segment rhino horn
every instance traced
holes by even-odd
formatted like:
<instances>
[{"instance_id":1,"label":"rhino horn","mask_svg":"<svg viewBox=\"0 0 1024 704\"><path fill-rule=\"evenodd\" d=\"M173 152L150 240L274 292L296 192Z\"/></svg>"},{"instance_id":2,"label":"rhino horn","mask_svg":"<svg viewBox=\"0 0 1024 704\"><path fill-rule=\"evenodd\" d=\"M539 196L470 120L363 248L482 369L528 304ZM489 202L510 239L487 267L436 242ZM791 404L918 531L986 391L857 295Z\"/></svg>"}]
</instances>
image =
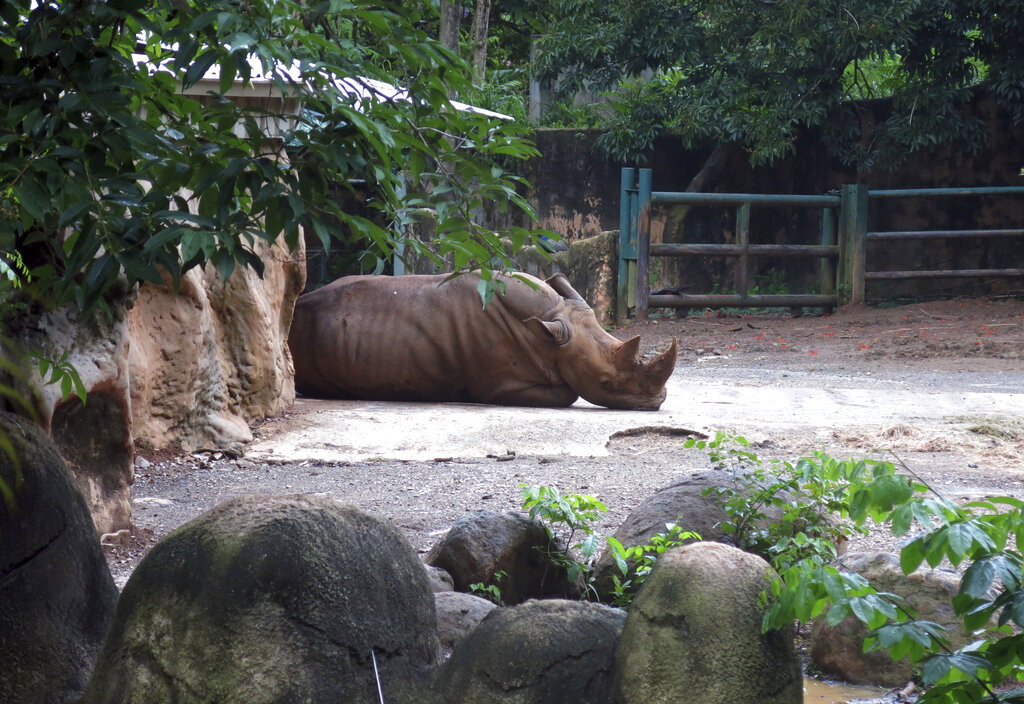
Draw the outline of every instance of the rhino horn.
<instances>
[{"instance_id":1,"label":"rhino horn","mask_svg":"<svg viewBox=\"0 0 1024 704\"><path fill-rule=\"evenodd\" d=\"M615 349L613 361L616 368L625 371L631 370L635 365L639 351L640 339L638 335L629 340L625 341Z\"/></svg>"},{"instance_id":2,"label":"rhino horn","mask_svg":"<svg viewBox=\"0 0 1024 704\"><path fill-rule=\"evenodd\" d=\"M677 356L678 346L678 342L674 337L670 347L645 363L644 366L651 382L659 385L664 385L673 372Z\"/></svg>"},{"instance_id":3,"label":"rhino horn","mask_svg":"<svg viewBox=\"0 0 1024 704\"><path fill-rule=\"evenodd\" d=\"M566 276L558 272L544 281L565 299L585 302L581 295L574 289Z\"/></svg>"}]
</instances>

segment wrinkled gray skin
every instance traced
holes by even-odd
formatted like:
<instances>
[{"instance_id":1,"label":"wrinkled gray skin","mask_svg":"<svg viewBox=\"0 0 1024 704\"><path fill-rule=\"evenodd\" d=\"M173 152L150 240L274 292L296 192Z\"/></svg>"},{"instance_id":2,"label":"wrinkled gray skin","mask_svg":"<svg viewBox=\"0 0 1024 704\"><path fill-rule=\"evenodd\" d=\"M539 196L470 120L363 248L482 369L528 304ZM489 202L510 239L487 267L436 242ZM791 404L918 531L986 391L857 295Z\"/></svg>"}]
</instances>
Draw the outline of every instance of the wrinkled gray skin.
<instances>
[{"instance_id":1,"label":"wrinkled gray skin","mask_svg":"<svg viewBox=\"0 0 1024 704\"><path fill-rule=\"evenodd\" d=\"M507 288L482 309L477 276L348 276L298 299L288 344L294 357L297 391L308 396L378 400L446 401L557 407L570 406L579 396L594 404L619 409L657 410L665 399L665 384L674 369L677 343L649 361L639 357L639 336L623 343L600 327L591 308L560 273L544 282L528 275L518 274L537 288L515 277L501 277Z\"/></svg>"}]
</instances>

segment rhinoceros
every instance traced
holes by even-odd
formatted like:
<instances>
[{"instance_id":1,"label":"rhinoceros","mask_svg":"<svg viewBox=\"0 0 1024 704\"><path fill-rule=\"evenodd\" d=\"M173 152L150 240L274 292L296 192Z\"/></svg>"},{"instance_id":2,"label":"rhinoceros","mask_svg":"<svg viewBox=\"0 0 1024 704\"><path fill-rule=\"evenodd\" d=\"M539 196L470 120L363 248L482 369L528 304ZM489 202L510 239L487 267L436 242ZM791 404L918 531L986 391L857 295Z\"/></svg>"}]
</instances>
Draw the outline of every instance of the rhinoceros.
<instances>
[{"instance_id":1,"label":"rhinoceros","mask_svg":"<svg viewBox=\"0 0 1024 704\"><path fill-rule=\"evenodd\" d=\"M561 273L543 281L525 274L500 277L507 288L483 308L478 290L478 275L354 276L346 277L298 298L288 343L294 359L296 391L307 396L350 399L461 402L531 406L568 407L581 397L594 404L619 409L657 410L666 396L665 385L674 367L678 343L649 360L639 356L640 337L622 342L601 328L592 310Z\"/></svg>"}]
</instances>

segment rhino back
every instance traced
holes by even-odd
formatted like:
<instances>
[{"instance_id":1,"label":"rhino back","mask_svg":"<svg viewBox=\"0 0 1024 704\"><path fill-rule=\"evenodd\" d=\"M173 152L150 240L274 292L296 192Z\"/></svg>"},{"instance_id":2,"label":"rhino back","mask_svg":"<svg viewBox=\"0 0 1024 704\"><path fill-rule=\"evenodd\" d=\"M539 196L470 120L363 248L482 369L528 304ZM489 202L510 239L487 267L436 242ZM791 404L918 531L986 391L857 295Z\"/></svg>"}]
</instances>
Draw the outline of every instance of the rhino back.
<instances>
[{"instance_id":1,"label":"rhino back","mask_svg":"<svg viewBox=\"0 0 1024 704\"><path fill-rule=\"evenodd\" d=\"M446 281L444 276L363 276L344 278L298 299L290 339L295 365L297 390L307 395L388 400L486 401L495 388L512 383L558 383L557 375L530 346L521 319L532 307L540 314L555 303L546 293L532 290L525 296L496 297L484 311L476 289L477 277L465 276Z\"/></svg>"}]
</instances>

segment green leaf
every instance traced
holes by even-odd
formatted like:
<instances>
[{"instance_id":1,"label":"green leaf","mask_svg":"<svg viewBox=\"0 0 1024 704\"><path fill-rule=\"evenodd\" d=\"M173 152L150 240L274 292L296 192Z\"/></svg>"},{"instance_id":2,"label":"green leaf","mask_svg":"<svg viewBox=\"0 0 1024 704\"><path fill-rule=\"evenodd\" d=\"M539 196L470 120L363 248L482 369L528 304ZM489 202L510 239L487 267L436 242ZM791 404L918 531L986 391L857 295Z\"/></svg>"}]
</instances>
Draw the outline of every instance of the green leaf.
<instances>
[{"instance_id":1,"label":"green leaf","mask_svg":"<svg viewBox=\"0 0 1024 704\"><path fill-rule=\"evenodd\" d=\"M611 553L618 569L623 575L628 574L629 568L624 558L625 550L621 542L612 536L608 536L606 539L610 547Z\"/></svg>"},{"instance_id":2,"label":"green leaf","mask_svg":"<svg viewBox=\"0 0 1024 704\"><path fill-rule=\"evenodd\" d=\"M982 559L971 564L965 572L962 578L959 592L973 597L981 597L989 588L994 580L996 571L994 566L988 559Z\"/></svg>"},{"instance_id":3,"label":"green leaf","mask_svg":"<svg viewBox=\"0 0 1024 704\"><path fill-rule=\"evenodd\" d=\"M922 681L926 686L939 682L949 673L953 666L950 656L943 654L939 654L931 657L925 662L922 671Z\"/></svg>"},{"instance_id":4,"label":"green leaf","mask_svg":"<svg viewBox=\"0 0 1024 704\"><path fill-rule=\"evenodd\" d=\"M601 545L600 537L595 533L589 533L582 543L581 542L580 550L584 558L588 559L594 556L597 552Z\"/></svg>"},{"instance_id":5,"label":"green leaf","mask_svg":"<svg viewBox=\"0 0 1024 704\"><path fill-rule=\"evenodd\" d=\"M494 294L494 282L488 279L481 278L478 283L477 287L482 303L482 308L485 310L493 298Z\"/></svg>"},{"instance_id":6,"label":"green leaf","mask_svg":"<svg viewBox=\"0 0 1024 704\"><path fill-rule=\"evenodd\" d=\"M862 597L852 597L849 602L850 609L855 616L864 623L870 625L875 618L876 613L868 600Z\"/></svg>"},{"instance_id":7,"label":"green leaf","mask_svg":"<svg viewBox=\"0 0 1024 704\"><path fill-rule=\"evenodd\" d=\"M196 57L192 64L187 69L183 78L183 84L186 88L192 86L204 77L209 70L218 60L218 52L212 49L208 49Z\"/></svg>"},{"instance_id":8,"label":"green leaf","mask_svg":"<svg viewBox=\"0 0 1024 704\"><path fill-rule=\"evenodd\" d=\"M82 214L94 206L94 202L90 200L75 204L61 211L57 226L59 230L67 227L73 222Z\"/></svg>"},{"instance_id":9,"label":"green leaf","mask_svg":"<svg viewBox=\"0 0 1024 704\"><path fill-rule=\"evenodd\" d=\"M1018 626L1024 628L1024 591L1018 591L1015 595L1011 605L1008 610L1009 616Z\"/></svg>"},{"instance_id":10,"label":"green leaf","mask_svg":"<svg viewBox=\"0 0 1024 704\"><path fill-rule=\"evenodd\" d=\"M21 207L25 209L34 220L39 221L45 220L51 209L52 197L31 179L23 178L13 186L12 191L15 200Z\"/></svg>"}]
</instances>

